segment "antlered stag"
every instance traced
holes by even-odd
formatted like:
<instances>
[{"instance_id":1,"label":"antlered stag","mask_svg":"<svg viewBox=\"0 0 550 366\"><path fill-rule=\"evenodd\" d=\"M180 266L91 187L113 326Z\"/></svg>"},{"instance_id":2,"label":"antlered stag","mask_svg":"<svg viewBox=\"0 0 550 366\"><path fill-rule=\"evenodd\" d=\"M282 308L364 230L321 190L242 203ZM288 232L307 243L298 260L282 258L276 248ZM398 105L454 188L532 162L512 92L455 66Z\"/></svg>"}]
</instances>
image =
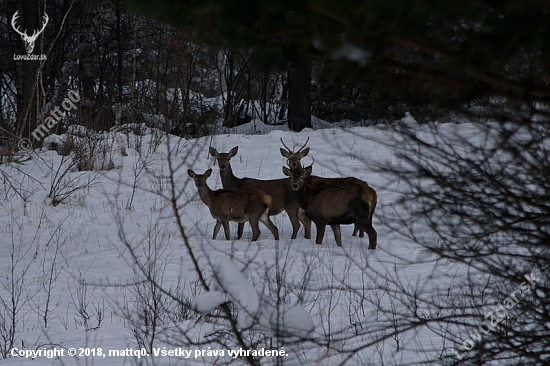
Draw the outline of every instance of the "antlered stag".
<instances>
[{"instance_id":1,"label":"antlered stag","mask_svg":"<svg viewBox=\"0 0 550 366\"><path fill-rule=\"evenodd\" d=\"M273 234L275 240L279 240L278 229L271 221L267 215L272 206L272 197L261 191L239 191L239 192L220 190L212 191L206 183L206 179L211 175L213 169L209 169L202 175L197 174L192 170L188 170L188 175L193 178L200 197L203 203L208 206L211 214L217 221L214 230L212 239L216 239L218 233L221 225L223 225L226 239L231 240L229 228L229 221L235 221L241 223L250 222L253 234L252 241L256 241L260 235L260 231L258 221L261 221Z\"/></svg>"},{"instance_id":2,"label":"antlered stag","mask_svg":"<svg viewBox=\"0 0 550 366\"><path fill-rule=\"evenodd\" d=\"M354 177L338 178L324 178L316 176L309 176L308 180L309 186L313 189L333 188L346 186L368 184L361 180ZM308 155L310 149L308 148L304 149L310 139L308 138L302 147L296 152L287 147L281 137L281 142L286 149L280 148L281 155L287 159L287 164L291 170L302 169L301 163L301 159ZM359 228L357 224L354 223L354 230L352 235L356 236L359 231L359 237L364 237L364 231ZM351 225L354 222L350 222Z\"/></svg>"},{"instance_id":3,"label":"antlered stag","mask_svg":"<svg viewBox=\"0 0 550 366\"><path fill-rule=\"evenodd\" d=\"M302 212L296 200L290 183L290 179L285 178L270 180L261 180L250 178L237 178L233 173L230 161L238 152L238 147L235 147L227 153L220 153L214 148L210 147L209 152L217 161L219 167L222 184L224 189L232 191L253 190L260 190L267 193L272 197L273 203L268 215L271 216L280 214L283 210L286 211L292 224L293 230L291 238L295 239L300 227L300 222L304 225L306 238L311 238L311 222ZM244 223L239 223L238 234L239 239L242 234Z\"/></svg>"},{"instance_id":4,"label":"antlered stag","mask_svg":"<svg viewBox=\"0 0 550 366\"><path fill-rule=\"evenodd\" d=\"M312 165L305 168L291 169L283 166L283 173L291 178L292 185L296 198L308 217L315 223L317 229L316 244L322 244L326 225L330 225L333 230L335 239L338 246L342 247L340 225L355 223L362 230L366 232L369 238L369 249L376 249L377 241L377 233L372 225L372 219L377 199L376 192L366 184L358 184L346 186L315 189L310 184L310 177L312 170Z\"/></svg>"}]
</instances>

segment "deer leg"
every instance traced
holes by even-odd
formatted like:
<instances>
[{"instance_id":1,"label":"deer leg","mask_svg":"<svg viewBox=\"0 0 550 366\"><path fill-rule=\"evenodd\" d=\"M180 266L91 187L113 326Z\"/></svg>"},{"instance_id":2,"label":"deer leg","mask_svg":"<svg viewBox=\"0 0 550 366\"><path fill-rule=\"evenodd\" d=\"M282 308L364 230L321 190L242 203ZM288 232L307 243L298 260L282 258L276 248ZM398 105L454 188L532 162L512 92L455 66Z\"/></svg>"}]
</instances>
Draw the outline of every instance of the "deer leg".
<instances>
[{"instance_id":1,"label":"deer leg","mask_svg":"<svg viewBox=\"0 0 550 366\"><path fill-rule=\"evenodd\" d=\"M311 239L311 220L308 218L303 209L299 208L298 209L298 217L299 221L303 224L305 231L305 238L307 239Z\"/></svg>"},{"instance_id":2,"label":"deer leg","mask_svg":"<svg viewBox=\"0 0 550 366\"><path fill-rule=\"evenodd\" d=\"M369 248L367 249L376 249L377 243L377 233L375 229L371 226L366 228L368 229L364 231L366 231L369 238Z\"/></svg>"},{"instance_id":3,"label":"deer leg","mask_svg":"<svg viewBox=\"0 0 550 366\"><path fill-rule=\"evenodd\" d=\"M238 235L237 239L241 239L243 232L245 223L243 222L239 222L238 225Z\"/></svg>"},{"instance_id":4,"label":"deer leg","mask_svg":"<svg viewBox=\"0 0 550 366\"><path fill-rule=\"evenodd\" d=\"M226 240L231 240L231 237L229 227L229 221L227 220L222 222L223 225L226 238Z\"/></svg>"},{"instance_id":5,"label":"deer leg","mask_svg":"<svg viewBox=\"0 0 550 366\"><path fill-rule=\"evenodd\" d=\"M354 230L352 236L357 236L358 231L359 233L359 237L362 238L364 237L364 231L360 229L356 222L354 225Z\"/></svg>"},{"instance_id":6,"label":"deer leg","mask_svg":"<svg viewBox=\"0 0 550 366\"><path fill-rule=\"evenodd\" d=\"M368 249L370 250L372 249L376 249L377 243L377 233L373 226L368 222L364 223L360 223L360 229L366 232L369 238L369 245Z\"/></svg>"},{"instance_id":7,"label":"deer leg","mask_svg":"<svg viewBox=\"0 0 550 366\"><path fill-rule=\"evenodd\" d=\"M369 249L376 249L377 239L377 233L373 227L372 222L372 218L375 206L371 207L367 202L350 207L350 211L352 215L356 221L356 224L359 228L360 232L362 231L366 232L369 238Z\"/></svg>"},{"instance_id":8,"label":"deer leg","mask_svg":"<svg viewBox=\"0 0 550 366\"><path fill-rule=\"evenodd\" d=\"M339 247L342 247L341 233L340 226L339 224L333 224L335 225L331 225L331 227L333 231L334 237L336 242Z\"/></svg>"},{"instance_id":9,"label":"deer leg","mask_svg":"<svg viewBox=\"0 0 550 366\"><path fill-rule=\"evenodd\" d=\"M251 228L252 228L253 236L251 240L252 241L256 241L260 235L260 231L257 218L254 218L249 221Z\"/></svg>"},{"instance_id":10,"label":"deer leg","mask_svg":"<svg viewBox=\"0 0 550 366\"><path fill-rule=\"evenodd\" d=\"M376 249L377 243L377 233L372 224L372 220L374 211L376 207L376 201L373 206L372 206L368 216L368 225L366 225L367 230L366 231L369 238L369 249Z\"/></svg>"},{"instance_id":11,"label":"deer leg","mask_svg":"<svg viewBox=\"0 0 550 366\"><path fill-rule=\"evenodd\" d=\"M300 228L300 225L298 215L298 211L299 207L297 204L290 207L284 208L287 213L291 222L293 229L292 236L291 234L291 239L295 239Z\"/></svg>"},{"instance_id":12,"label":"deer leg","mask_svg":"<svg viewBox=\"0 0 550 366\"><path fill-rule=\"evenodd\" d=\"M326 227L326 222L321 222L323 223L317 222L315 222L317 232L316 237L316 244L321 245L323 240Z\"/></svg>"},{"instance_id":13,"label":"deer leg","mask_svg":"<svg viewBox=\"0 0 550 366\"><path fill-rule=\"evenodd\" d=\"M259 220L270 230L273 235L275 240L279 240L278 228L274 225L267 214L262 214L262 215Z\"/></svg>"},{"instance_id":14,"label":"deer leg","mask_svg":"<svg viewBox=\"0 0 550 366\"><path fill-rule=\"evenodd\" d=\"M221 225L221 221L219 220L217 220L216 223L213 233L213 235L212 239L215 240L220 229Z\"/></svg>"}]
</instances>

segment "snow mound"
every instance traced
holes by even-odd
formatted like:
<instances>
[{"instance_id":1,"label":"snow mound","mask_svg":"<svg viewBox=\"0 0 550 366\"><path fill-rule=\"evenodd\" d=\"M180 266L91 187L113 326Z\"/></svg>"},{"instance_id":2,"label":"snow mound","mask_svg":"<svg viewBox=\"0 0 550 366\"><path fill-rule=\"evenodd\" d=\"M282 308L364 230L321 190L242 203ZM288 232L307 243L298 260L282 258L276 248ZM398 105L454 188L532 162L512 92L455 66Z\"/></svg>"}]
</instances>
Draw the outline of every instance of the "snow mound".
<instances>
[{"instance_id":1,"label":"snow mound","mask_svg":"<svg viewBox=\"0 0 550 366\"><path fill-rule=\"evenodd\" d=\"M191 303L191 306L199 312L203 314L207 314L226 301L224 294L218 291L211 291L200 295L194 298Z\"/></svg>"},{"instance_id":2,"label":"snow mound","mask_svg":"<svg viewBox=\"0 0 550 366\"><path fill-rule=\"evenodd\" d=\"M245 311L249 316L253 316L257 313L259 305L259 299L255 288L249 283L245 277L233 263L227 258L222 258L216 267L214 265L214 274L218 282L220 287L231 299L235 303Z\"/></svg>"},{"instance_id":3,"label":"snow mound","mask_svg":"<svg viewBox=\"0 0 550 366\"><path fill-rule=\"evenodd\" d=\"M254 330L262 331L265 334L283 334L288 337L297 337L301 339L306 339L311 337L311 334L315 328L313 321L309 313L302 306L295 306L285 310L270 309L259 317L258 323L253 326Z\"/></svg>"},{"instance_id":4,"label":"snow mound","mask_svg":"<svg viewBox=\"0 0 550 366\"><path fill-rule=\"evenodd\" d=\"M403 124L410 127L417 126L418 124L418 123L414 117L409 113L411 112L406 112L404 117L400 120Z\"/></svg>"}]
</instances>

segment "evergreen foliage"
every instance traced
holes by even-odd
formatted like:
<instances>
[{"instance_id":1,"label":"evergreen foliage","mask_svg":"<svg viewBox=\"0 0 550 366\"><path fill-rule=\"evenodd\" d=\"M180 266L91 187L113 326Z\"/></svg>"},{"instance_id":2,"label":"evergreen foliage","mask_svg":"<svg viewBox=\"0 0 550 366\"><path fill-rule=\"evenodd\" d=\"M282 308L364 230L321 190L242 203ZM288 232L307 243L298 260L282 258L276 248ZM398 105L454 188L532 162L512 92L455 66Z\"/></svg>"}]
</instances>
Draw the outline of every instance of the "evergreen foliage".
<instances>
[{"instance_id":1,"label":"evergreen foliage","mask_svg":"<svg viewBox=\"0 0 550 366\"><path fill-rule=\"evenodd\" d=\"M454 1L407 0L319 1L214 0L205 2L182 0L126 0L132 9L180 28L191 28L204 40L220 46L238 49L253 49L272 64L305 63L319 58L336 61L334 73L343 81L353 80L362 85L376 85L392 90L394 101L407 102L415 108L437 105L441 107L457 108L473 102L488 104L488 97L505 97L508 103L517 102L531 106L536 102L545 102L550 95L548 72L550 49L550 25L548 21L550 2L537 0L519 1L464 0Z\"/></svg>"}]
</instances>

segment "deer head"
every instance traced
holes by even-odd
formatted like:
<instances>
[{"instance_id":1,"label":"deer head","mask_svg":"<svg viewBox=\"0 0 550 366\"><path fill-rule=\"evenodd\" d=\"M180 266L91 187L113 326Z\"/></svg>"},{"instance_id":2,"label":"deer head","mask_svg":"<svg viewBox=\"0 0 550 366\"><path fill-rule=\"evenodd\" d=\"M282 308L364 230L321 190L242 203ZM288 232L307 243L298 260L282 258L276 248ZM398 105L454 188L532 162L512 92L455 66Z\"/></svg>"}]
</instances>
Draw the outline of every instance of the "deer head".
<instances>
[{"instance_id":1,"label":"deer head","mask_svg":"<svg viewBox=\"0 0 550 366\"><path fill-rule=\"evenodd\" d=\"M292 169L297 169L301 167L300 160L304 157L308 155L310 149L305 147L309 140L309 136L303 146L296 152L290 149L286 146L281 137L281 141L285 149L281 148L280 147L280 151L283 157L287 158L287 165Z\"/></svg>"},{"instance_id":2,"label":"deer head","mask_svg":"<svg viewBox=\"0 0 550 366\"><path fill-rule=\"evenodd\" d=\"M230 168L230 162L229 164L230 159L236 155L238 151L238 147L235 147L232 149L227 153L220 153L214 148L210 147L209 150L210 155L211 155L215 158L217 162L221 172L227 171L225 170L229 168Z\"/></svg>"},{"instance_id":3,"label":"deer head","mask_svg":"<svg viewBox=\"0 0 550 366\"><path fill-rule=\"evenodd\" d=\"M297 168L291 168L283 167L283 174L289 177L291 181L291 186L294 191L296 191L302 188L304 184L305 179L311 175L314 162L314 159L312 163L306 167L302 167L299 163Z\"/></svg>"},{"instance_id":4,"label":"deer head","mask_svg":"<svg viewBox=\"0 0 550 366\"><path fill-rule=\"evenodd\" d=\"M193 177L196 187L200 188L205 186L206 184L206 179L209 178L212 172L212 169L208 169L204 174L200 175L201 174L196 174L194 171L189 169L188 174L192 179Z\"/></svg>"},{"instance_id":5,"label":"deer head","mask_svg":"<svg viewBox=\"0 0 550 366\"><path fill-rule=\"evenodd\" d=\"M32 53L34 48L35 42L38 36L42 33L46 26L48 22L49 18L46 13L44 13L43 20L43 24L41 30L35 30L31 36L27 36L27 29L22 33L16 25L16 21L18 17L18 11L16 11L11 20L11 24L13 28L21 37L25 44L26 51L28 54Z\"/></svg>"}]
</instances>

